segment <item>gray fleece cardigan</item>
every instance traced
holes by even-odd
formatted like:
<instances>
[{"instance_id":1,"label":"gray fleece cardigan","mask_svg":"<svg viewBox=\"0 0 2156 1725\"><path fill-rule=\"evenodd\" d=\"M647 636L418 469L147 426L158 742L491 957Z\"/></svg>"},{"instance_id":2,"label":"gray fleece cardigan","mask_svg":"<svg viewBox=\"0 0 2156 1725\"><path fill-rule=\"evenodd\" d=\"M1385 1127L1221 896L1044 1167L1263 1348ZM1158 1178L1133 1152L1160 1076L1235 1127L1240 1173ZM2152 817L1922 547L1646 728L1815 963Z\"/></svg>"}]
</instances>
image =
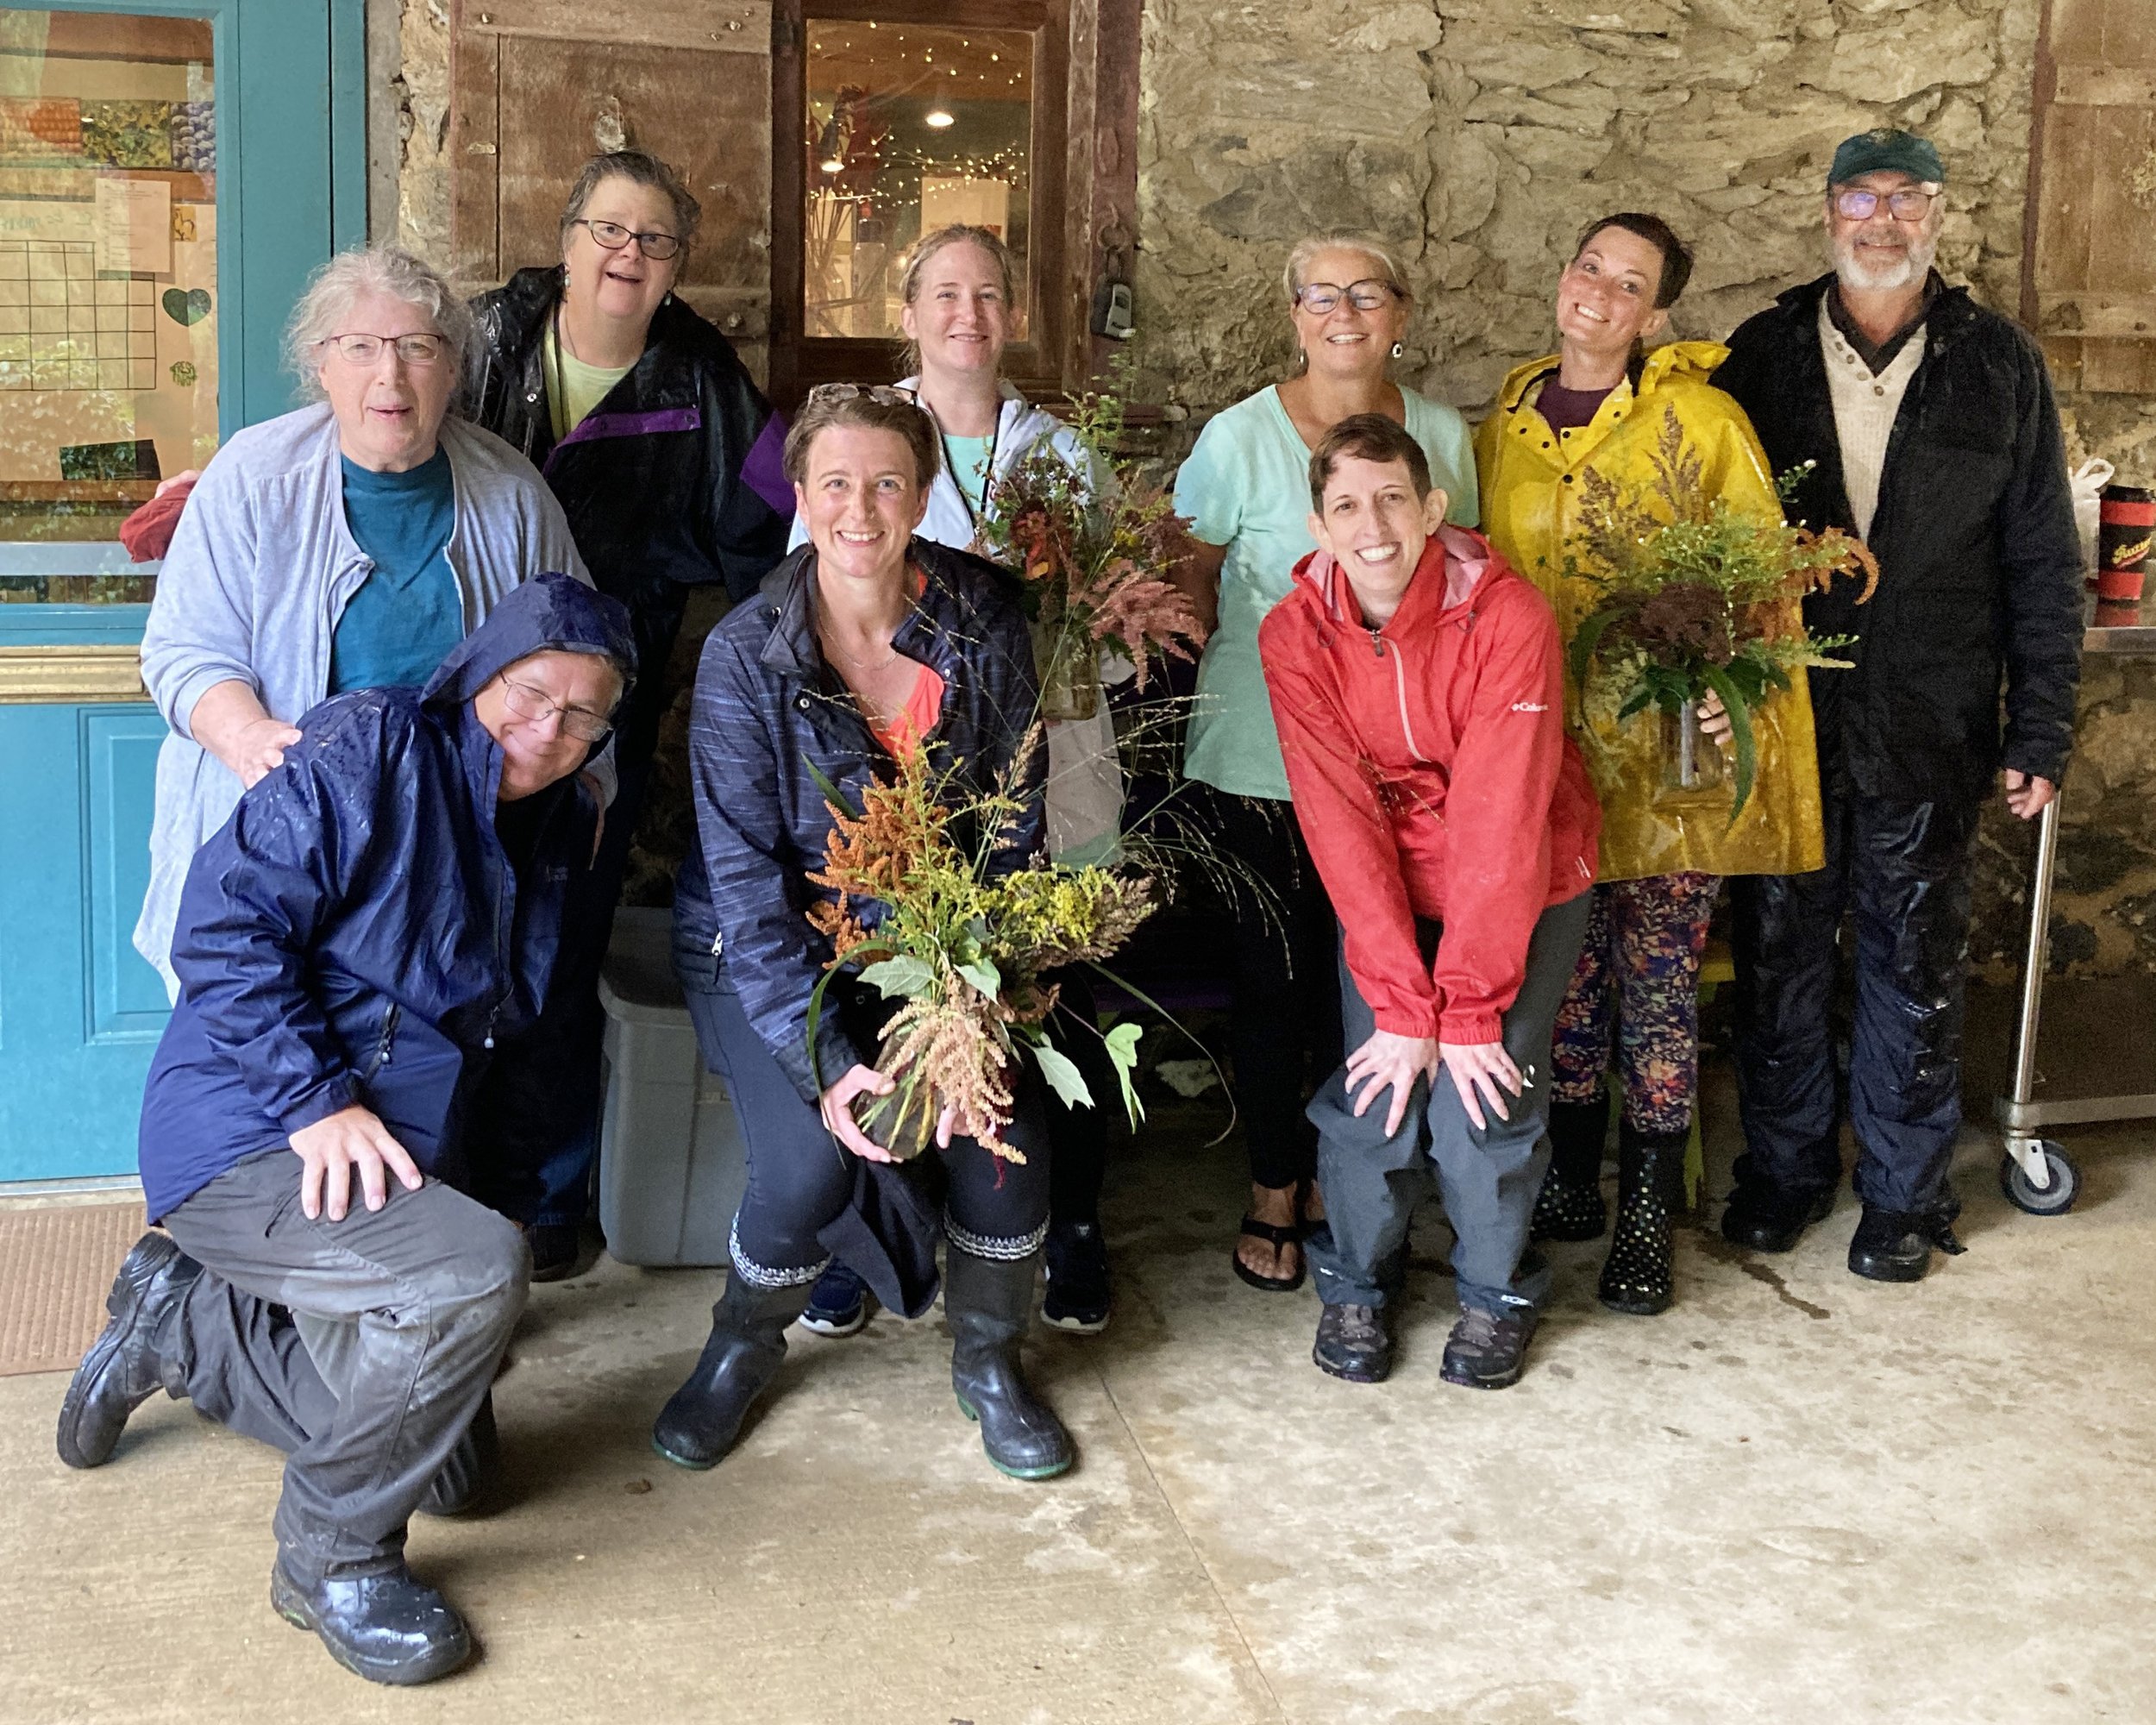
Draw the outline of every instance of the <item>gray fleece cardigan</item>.
<instances>
[{"instance_id":1,"label":"gray fleece cardigan","mask_svg":"<svg viewBox=\"0 0 2156 1725\"><path fill-rule=\"evenodd\" d=\"M345 606L373 568L345 522L337 425L328 405L315 405L239 431L217 451L189 499L162 566L141 648L143 681L170 727L157 764L149 886L133 941L178 997L169 958L181 888L195 850L229 819L242 792L240 779L192 738L187 724L196 704L212 686L234 679L251 685L269 715L291 724L327 696L333 634ZM439 433L454 472L454 520L447 554L461 589L467 634L517 584L542 570L562 571L590 584L562 510L536 469L498 436L452 417ZM607 780L611 759L595 765Z\"/></svg>"}]
</instances>

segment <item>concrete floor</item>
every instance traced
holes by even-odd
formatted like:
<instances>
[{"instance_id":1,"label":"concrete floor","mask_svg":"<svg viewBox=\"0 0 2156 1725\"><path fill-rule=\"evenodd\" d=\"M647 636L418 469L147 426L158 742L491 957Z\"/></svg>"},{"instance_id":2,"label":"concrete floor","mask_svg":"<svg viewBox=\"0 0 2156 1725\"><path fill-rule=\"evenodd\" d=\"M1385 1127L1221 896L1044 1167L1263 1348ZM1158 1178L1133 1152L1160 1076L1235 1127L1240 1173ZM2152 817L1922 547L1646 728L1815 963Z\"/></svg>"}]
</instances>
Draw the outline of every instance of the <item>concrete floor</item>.
<instances>
[{"instance_id":1,"label":"concrete floor","mask_svg":"<svg viewBox=\"0 0 2156 1725\"><path fill-rule=\"evenodd\" d=\"M853 1341L798 1338L774 1399L720 1470L692 1477L654 1458L648 1422L696 1352L716 1276L615 1268L537 1294L498 1393L514 1505L482 1521L417 1526L411 1557L469 1613L485 1657L457 1678L409 1694L364 1686L270 1614L265 1597L279 1458L160 1398L140 1412L110 1466L70 1475L50 1444L61 1376L0 1380L0 1721L741 1721L760 1725L1077 1725L1292 1721L1300 1725L1649 1725L1652 1722L2156 1721L2149 1598L2156 1590L2156 1283L2147 1271L2156 1216L2156 1132L2137 1126L2069 1134L2087 1173L2081 1208L2060 1220L2021 1217L1997 1193L1996 1139L1971 1132L1959 1171L1970 1251L1909 1289L1859 1283L1842 1267L1852 1201L1789 1258L1745 1261L1688 1231L1677 1309L1654 1321L1611 1317L1592 1302L1599 1247L1560 1248L1557 1301L1520 1387L1496 1396L1453 1389L1436 1377L1451 1289L1423 1256L1392 1383L1349 1387L1310 1366L1313 1296L1261 1297L1232 1278L1225 1248L1240 1197L1233 1154L1156 1140L1116 1168L1111 1221L1122 1280L1116 1325L1094 1340L1041 1334L1032 1357L1084 1458L1065 1481L1025 1486L994 1476L950 1396L943 1327L881 1318Z\"/></svg>"}]
</instances>

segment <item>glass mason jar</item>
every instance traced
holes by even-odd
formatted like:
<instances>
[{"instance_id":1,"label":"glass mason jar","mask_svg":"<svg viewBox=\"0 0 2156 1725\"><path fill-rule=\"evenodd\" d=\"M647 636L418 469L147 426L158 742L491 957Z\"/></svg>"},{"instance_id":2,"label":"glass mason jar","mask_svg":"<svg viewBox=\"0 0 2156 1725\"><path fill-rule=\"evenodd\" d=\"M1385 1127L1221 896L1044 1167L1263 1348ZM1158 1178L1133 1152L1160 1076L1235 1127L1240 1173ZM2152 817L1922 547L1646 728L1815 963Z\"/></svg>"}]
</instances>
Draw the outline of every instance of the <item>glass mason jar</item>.
<instances>
[{"instance_id":1,"label":"glass mason jar","mask_svg":"<svg viewBox=\"0 0 2156 1725\"><path fill-rule=\"evenodd\" d=\"M1099 710L1100 687L1096 656L1081 635L1036 630L1034 641L1037 668L1040 683L1040 717L1046 721L1091 720Z\"/></svg>"},{"instance_id":2,"label":"glass mason jar","mask_svg":"<svg viewBox=\"0 0 2156 1725\"><path fill-rule=\"evenodd\" d=\"M1696 703L1687 702L1676 712L1663 712L1660 716L1663 782L1666 788L1691 792L1714 791L1726 783L1726 765L1722 749L1702 728Z\"/></svg>"}]
</instances>

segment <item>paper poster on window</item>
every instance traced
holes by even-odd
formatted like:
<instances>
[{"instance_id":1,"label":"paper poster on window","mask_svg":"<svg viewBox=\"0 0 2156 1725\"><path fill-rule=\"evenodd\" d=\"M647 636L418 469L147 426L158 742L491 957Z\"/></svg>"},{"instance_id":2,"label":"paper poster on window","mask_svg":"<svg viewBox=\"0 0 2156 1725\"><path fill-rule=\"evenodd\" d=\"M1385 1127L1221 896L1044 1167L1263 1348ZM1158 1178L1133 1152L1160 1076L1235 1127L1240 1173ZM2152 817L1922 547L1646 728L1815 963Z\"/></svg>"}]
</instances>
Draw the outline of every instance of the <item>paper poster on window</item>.
<instances>
[{"instance_id":1,"label":"paper poster on window","mask_svg":"<svg viewBox=\"0 0 2156 1725\"><path fill-rule=\"evenodd\" d=\"M172 228L171 185L165 179L101 175L95 184L95 229L97 269L102 273L169 274L172 268Z\"/></svg>"}]
</instances>

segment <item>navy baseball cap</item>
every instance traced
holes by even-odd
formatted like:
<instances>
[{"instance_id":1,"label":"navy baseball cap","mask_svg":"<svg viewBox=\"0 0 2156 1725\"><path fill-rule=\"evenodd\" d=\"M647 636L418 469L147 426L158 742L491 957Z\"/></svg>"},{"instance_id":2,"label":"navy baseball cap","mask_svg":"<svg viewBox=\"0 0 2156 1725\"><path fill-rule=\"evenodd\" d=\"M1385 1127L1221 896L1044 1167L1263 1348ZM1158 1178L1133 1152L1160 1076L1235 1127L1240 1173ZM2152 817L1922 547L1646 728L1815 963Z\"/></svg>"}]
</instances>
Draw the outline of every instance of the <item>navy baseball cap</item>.
<instances>
[{"instance_id":1,"label":"navy baseball cap","mask_svg":"<svg viewBox=\"0 0 2156 1725\"><path fill-rule=\"evenodd\" d=\"M1940 156L1930 141L1900 129L1881 127L1846 138L1835 151L1827 179L1829 188L1845 184L1865 173L1880 171L1901 172L1927 184L1943 184L1946 177Z\"/></svg>"}]
</instances>

